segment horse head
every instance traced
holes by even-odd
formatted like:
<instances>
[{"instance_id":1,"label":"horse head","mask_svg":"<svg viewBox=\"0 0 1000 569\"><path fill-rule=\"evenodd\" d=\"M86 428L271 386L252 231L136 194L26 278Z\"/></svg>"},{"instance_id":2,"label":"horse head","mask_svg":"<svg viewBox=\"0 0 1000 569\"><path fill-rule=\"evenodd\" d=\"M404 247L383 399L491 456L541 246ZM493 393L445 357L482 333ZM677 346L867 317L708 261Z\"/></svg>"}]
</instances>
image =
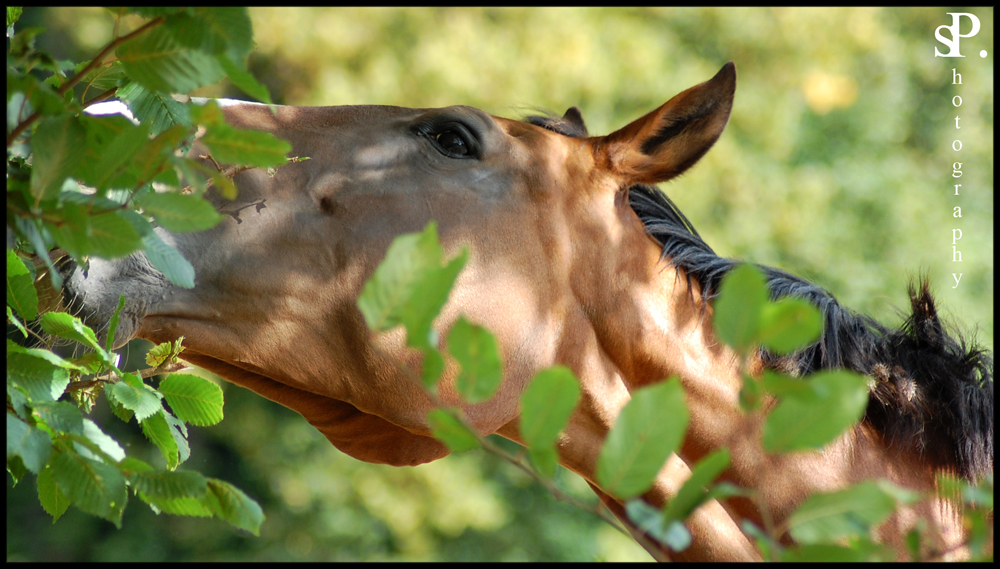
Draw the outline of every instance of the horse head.
<instances>
[{"instance_id":1,"label":"horse head","mask_svg":"<svg viewBox=\"0 0 1000 569\"><path fill-rule=\"evenodd\" d=\"M728 63L714 79L683 92L652 113L607 136L577 139L529 123L494 117L474 108L411 109L383 106L301 108L227 102L222 109L230 124L272 133L292 143L292 155L310 159L280 167L273 176L257 169L236 174L239 196L232 202L212 193L213 204L228 217L214 229L194 234L157 233L181 252L195 267L196 286L189 291L170 284L139 253L117 261L92 260L87 270L77 268L68 275L66 290L91 325L106 322L121 292L129 302L119 324L119 344L136 335L159 343L184 335L187 359L284 403L292 393L342 402L420 437L430 434L424 418L431 405L419 385L399 375L400 363L417 363L398 332L372 337L356 305L358 295L395 236L421 229L435 219L445 251L452 254L464 246L471 255L437 324L444 333L460 313L496 333L507 367L500 393L490 402L465 409L481 432L493 432L517 417L516 397L536 371L557 362L579 332L565 322L580 319L606 295L606 286L623 261L609 254L639 223L624 197L631 184L667 180L693 165L719 137L729 116L735 85L735 67ZM405 463L423 462L444 454L434 443L424 457L406 457ZM447 402L458 403L445 378L442 393ZM378 461L377 451L366 451L363 458ZM206 154L197 144L191 154Z\"/></svg>"}]
</instances>

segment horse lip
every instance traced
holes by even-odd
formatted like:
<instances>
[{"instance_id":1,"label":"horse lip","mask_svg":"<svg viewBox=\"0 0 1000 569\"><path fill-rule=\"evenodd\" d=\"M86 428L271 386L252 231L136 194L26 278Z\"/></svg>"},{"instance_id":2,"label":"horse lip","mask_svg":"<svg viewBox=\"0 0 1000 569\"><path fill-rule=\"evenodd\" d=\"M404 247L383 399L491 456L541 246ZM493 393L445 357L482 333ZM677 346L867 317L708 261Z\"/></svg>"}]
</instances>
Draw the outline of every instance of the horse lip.
<instances>
[{"instance_id":1,"label":"horse lip","mask_svg":"<svg viewBox=\"0 0 1000 569\"><path fill-rule=\"evenodd\" d=\"M159 272L152 279L148 262L142 254L115 260L92 259L86 269L71 259L57 268L63 278L62 303L66 311L79 317L83 323L93 329L102 345L106 342L113 316L118 312L118 323L115 331L114 348L120 347L135 337L150 309L166 290L166 281ZM118 308L122 294L127 299L119 313Z\"/></svg>"}]
</instances>

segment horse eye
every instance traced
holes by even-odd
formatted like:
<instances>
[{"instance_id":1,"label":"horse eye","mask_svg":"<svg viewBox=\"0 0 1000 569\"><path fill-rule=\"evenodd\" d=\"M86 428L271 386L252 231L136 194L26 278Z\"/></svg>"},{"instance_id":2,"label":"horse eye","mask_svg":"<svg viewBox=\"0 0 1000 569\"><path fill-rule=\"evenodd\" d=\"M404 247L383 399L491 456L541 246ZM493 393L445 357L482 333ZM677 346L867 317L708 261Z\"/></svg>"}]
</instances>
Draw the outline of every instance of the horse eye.
<instances>
[{"instance_id":1,"label":"horse eye","mask_svg":"<svg viewBox=\"0 0 1000 569\"><path fill-rule=\"evenodd\" d=\"M449 155L454 156L467 156L470 152L469 145L459 132L448 130L436 135L435 139L443 150Z\"/></svg>"}]
</instances>

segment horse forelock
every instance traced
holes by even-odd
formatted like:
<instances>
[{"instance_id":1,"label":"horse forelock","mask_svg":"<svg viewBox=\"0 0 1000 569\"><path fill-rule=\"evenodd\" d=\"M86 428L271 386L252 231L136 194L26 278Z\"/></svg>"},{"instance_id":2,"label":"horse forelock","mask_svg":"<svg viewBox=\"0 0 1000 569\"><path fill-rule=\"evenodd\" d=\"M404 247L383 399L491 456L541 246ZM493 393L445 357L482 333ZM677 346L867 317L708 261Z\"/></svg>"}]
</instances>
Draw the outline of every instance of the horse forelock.
<instances>
[{"instance_id":1,"label":"horse forelock","mask_svg":"<svg viewBox=\"0 0 1000 569\"><path fill-rule=\"evenodd\" d=\"M571 115L572 109L567 112L567 116L560 118L554 115L545 116L535 115L529 116L524 119L525 122L547 129L572 138L584 138L588 136L588 132L582 121L576 120L571 120L571 117L579 117L578 110L575 115Z\"/></svg>"}]
</instances>

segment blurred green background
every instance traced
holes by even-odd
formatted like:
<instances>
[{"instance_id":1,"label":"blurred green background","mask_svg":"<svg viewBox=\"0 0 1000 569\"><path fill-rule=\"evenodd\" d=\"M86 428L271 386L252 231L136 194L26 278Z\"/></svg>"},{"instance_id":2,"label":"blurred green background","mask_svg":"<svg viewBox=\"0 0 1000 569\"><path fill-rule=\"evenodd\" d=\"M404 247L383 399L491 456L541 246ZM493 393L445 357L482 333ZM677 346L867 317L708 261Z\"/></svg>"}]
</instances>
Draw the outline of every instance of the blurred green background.
<instances>
[{"instance_id":1,"label":"blurred green background","mask_svg":"<svg viewBox=\"0 0 1000 569\"><path fill-rule=\"evenodd\" d=\"M735 105L727 131L696 168L664 187L716 252L776 266L823 284L847 305L896 326L907 306L906 282L928 274L943 316L967 337L993 347L993 8L544 8L250 8L258 46L249 65L277 103L299 105L382 104L419 107L465 104L516 119L541 108L560 113L573 104L580 107L593 134L607 134L663 103L679 91L710 78L726 61L735 61L739 73ZM226 419L217 427L192 429L192 459L183 466L235 483L260 502L267 517L259 539L217 521L155 515L137 500L126 510L123 530L72 509L54 525L40 507L30 479L7 491L7 553L9 561L310 560L649 560L648 555L605 523L552 499L519 471L480 452L466 453L413 469L368 465L342 455L295 414L235 386L225 385ZM38 43L58 58L88 59L110 40L114 23L108 12L91 8L26 8L18 27L46 26ZM974 12L983 26L977 36L962 40L962 59L934 57L934 28L951 22L946 12ZM142 459L161 461L134 427L112 419L101 424ZM570 492L592 501L581 479L562 470L558 479ZM225 83L201 89L200 95L242 98L242 94ZM952 232L960 228L962 263L953 263ZM135 341L128 354L139 359L147 345ZM964 162L962 179L951 178L954 161ZM952 67L962 74L963 85L952 85ZM964 275L955 289L953 271Z\"/></svg>"}]
</instances>

